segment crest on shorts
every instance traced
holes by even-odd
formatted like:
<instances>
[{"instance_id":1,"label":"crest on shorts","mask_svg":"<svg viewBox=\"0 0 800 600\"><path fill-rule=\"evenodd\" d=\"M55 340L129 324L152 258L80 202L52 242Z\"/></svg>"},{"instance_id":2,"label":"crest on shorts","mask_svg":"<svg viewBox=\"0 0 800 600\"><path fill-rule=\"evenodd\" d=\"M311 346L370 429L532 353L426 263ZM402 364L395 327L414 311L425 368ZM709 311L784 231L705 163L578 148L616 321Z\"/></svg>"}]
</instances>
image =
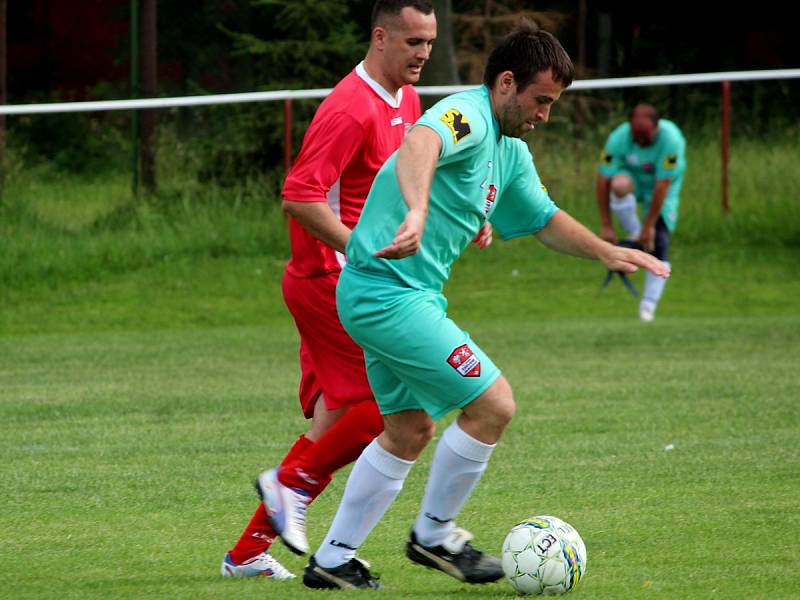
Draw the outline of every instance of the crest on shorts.
<instances>
[{"instance_id":1,"label":"crest on shorts","mask_svg":"<svg viewBox=\"0 0 800 600\"><path fill-rule=\"evenodd\" d=\"M447 125L453 137L454 144L456 144L462 139L471 133L471 129L468 121L465 116L455 109L449 109L446 113L441 116L441 120Z\"/></svg>"},{"instance_id":2,"label":"crest on shorts","mask_svg":"<svg viewBox=\"0 0 800 600\"><path fill-rule=\"evenodd\" d=\"M480 377L480 361L466 343L454 349L446 361L464 377Z\"/></svg>"},{"instance_id":3,"label":"crest on shorts","mask_svg":"<svg viewBox=\"0 0 800 600\"><path fill-rule=\"evenodd\" d=\"M613 156L611 153L604 149L601 153L601 162L605 164L606 165L611 165L613 161Z\"/></svg>"},{"instance_id":4,"label":"crest on shorts","mask_svg":"<svg viewBox=\"0 0 800 600\"><path fill-rule=\"evenodd\" d=\"M672 169L677 166L678 158L676 154L671 154L666 157L663 163L663 167L667 169Z\"/></svg>"}]
</instances>

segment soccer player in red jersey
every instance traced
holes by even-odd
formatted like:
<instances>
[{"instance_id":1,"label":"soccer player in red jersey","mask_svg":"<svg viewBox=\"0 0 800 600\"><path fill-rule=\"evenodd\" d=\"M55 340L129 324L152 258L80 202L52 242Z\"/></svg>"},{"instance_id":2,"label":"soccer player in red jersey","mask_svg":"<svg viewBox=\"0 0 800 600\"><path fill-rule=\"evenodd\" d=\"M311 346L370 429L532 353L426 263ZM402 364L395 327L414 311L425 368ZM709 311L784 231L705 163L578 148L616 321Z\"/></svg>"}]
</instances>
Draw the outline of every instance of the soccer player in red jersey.
<instances>
[{"instance_id":1,"label":"soccer player in red jersey","mask_svg":"<svg viewBox=\"0 0 800 600\"><path fill-rule=\"evenodd\" d=\"M421 114L420 99L412 86L419 78L423 64L428 60L438 27L430 0L376 0L373 10L370 45L365 59L341 80L319 107L305 135L299 155L283 186L283 209L288 213L292 255L282 279L283 296L299 330L301 377L299 399L305 417L313 420L310 429L292 445L279 467L262 473L255 484L263 500L236 544L223 559L221 575L239 577L264 576L285 580L294 576L267 552L277 534L294 553L306 553L305 508L330 483L333 472L355 460L384 426L367 379L362 351L343 330L336 311L335 291L351 229L356 225L376 172L401 143L406 132Z\"/></svg>"}]
</instances>

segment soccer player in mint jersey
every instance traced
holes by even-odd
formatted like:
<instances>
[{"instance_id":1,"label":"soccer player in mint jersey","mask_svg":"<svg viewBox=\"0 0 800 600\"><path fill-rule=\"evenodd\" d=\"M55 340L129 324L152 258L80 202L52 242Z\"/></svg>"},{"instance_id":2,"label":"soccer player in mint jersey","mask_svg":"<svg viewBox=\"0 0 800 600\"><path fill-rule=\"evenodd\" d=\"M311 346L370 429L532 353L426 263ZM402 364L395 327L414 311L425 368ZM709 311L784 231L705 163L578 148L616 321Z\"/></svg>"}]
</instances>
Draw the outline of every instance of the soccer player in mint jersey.
<instances>
[{"instance_id":1,"label":"soccer player in mint jersey","mask_svg":"<svg viewBox=\"0 0 800 600\"><path fill-rule=\"evenodd\" d=\"M528 148L520 138L548 119L551 107L572 80L574 66L555 37L525 21L490 53L482 87L444 98L425 113L377 175L360 218L345 249L348 259L337 286L337 305L343 327L364 350L370 383L384 418L384 431L362 452L349 477L339 509L327 535L305 569L303 584L313 588L369 588L378 586L367 565L355 557L358 549L396 498L411 467L434 434L435 420L457 409L460 414L438 443L419 512L405 547L408 559L472 584L498 580L503 573L499 560L473 547L471 533L455 525L456 518L486 468L492 452L516 410L511 388L497 367L476 342L447 317L443 287L454 261L488 221L505 240L533 234L545 245L563 253L601 260L608 268L629 273L641 267L666 277L669 269L650 254L606 243L556 207L541 183Z\"/></svg>"},{"instance_id":2,"label":"soccer player in mint jersey","mask_svg":"<svg viewBox=\"0 0 800 600\"><path fill-rule=\"evenodd\" d=\"M597 198L601 221L601 238L616 244L617 239L611 218L613 212L630 241L636 241L644 249L667 263L671 235L677 226L681 187L686 166L685 150L686 144L683 134L674 122L660 118L655 108L647 104L638 104L631 111L629 121L618 126L609 136L603 150L597 178ZM644 321L652 321L665 285L664 279L647 273L642 299L639 308L639 318ZM643 206L644 222L639 220L638 203Z\"/></svg>"},{"instance_id":3,"label":"soccer player in mint jersey","mask_svg":"<svg viewBox=\"0 0 800 600\"><path fill-rule=\"evenodd\" d=\"M277 534L290 549L301 554L308 549L304 531L306 506L329 484L333 472L356 459L366 445L383 430L382 419L369 386L362 351L344 331L336 313L335 288L344 261L342 251L358 218L376 173L421 114L419 97L412 86L419 78L421 69L429 56L438 29L432 5L428 0L378 0L374 5L370 45L364 61L340 81L318 109L305 136L299 156L286 179L282 193L284 210L288 213L292 255L282 281L284 299L295 320L300 338L300 403L305 417L313 420L309 431L296 440L279 466L261 474L256 482L262 500L236 545L226 554L221 567L222 575L238 577L265 576L283 580L293 577L268 551ZM271 437L268 428L260 433L255 445Z\"/></svg>"}]
</instances>

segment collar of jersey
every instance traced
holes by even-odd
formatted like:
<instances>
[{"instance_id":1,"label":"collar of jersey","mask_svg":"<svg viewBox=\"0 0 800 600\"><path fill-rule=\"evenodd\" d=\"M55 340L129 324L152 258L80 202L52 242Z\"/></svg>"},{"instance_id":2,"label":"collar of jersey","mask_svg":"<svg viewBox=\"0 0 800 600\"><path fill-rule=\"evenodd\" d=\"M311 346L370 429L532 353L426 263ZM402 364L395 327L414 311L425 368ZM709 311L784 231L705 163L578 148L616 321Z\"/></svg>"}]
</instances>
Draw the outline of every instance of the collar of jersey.
<instances>
[{"instance_id":1,"label":"collar of jersey","mask_svg":"<svg viewBox=\"0 0 800 600\"><path fill-rule=\"evenodd\" d=\"M484 83L480 87L481 92L489 106L489 112L492 116L492 123L494 128L495 136L496 141L499 142L502 137L500 127L498 122L492 105L490 91L488 87Z\"/></svg>"},{"instance_id":2,"label":"collar of jersey","mask_svg":"<svg viewBox=\"0 0 800 600\"><path fill-rule=\"evenodd\" d=\"M396 98L392 95L376 81L369 76L364 67L362 62L355 67L356 74L376 92L387 104L393 108L399 108L402 102L403 96L403 88L398 89Z\"/></svg>"}]
</instances>

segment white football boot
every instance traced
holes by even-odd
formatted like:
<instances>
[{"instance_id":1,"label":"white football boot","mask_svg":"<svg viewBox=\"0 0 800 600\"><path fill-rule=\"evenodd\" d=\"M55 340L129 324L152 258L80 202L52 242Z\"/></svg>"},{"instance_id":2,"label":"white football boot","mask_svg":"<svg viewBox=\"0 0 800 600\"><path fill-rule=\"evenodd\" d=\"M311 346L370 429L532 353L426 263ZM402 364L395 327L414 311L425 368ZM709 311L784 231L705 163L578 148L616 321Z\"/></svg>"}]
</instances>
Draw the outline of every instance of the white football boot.
<instances>
[{"instance_id":1,"label":"white football boot","mask_svg":"<svg viewBox=\"0 0 800 600\"><path fill-rule=\"evenodd\" d=\"M302 555L308 553L309 545L305 532L306 510L312 498L306 491L287 487L280 483L277 476L277 469L271 469L260 474L255 482L255 486L265 506L272 527L289 549L296 554Z\"/></svg>"},{"instance_id":2,"label":"white football boot","mask_svg":"<svg viewBox=\"0 0 800 600\"><path fill-rule=\"evenodd\" d=\"M295 575L288 570L278 561L266 551L238 565L232 561L229 553L226 554L221 566L221 576L226 577L244 578L261 576L271 578L277 580L285 580L295 578Z\"/></svg>"}]
</instances>

